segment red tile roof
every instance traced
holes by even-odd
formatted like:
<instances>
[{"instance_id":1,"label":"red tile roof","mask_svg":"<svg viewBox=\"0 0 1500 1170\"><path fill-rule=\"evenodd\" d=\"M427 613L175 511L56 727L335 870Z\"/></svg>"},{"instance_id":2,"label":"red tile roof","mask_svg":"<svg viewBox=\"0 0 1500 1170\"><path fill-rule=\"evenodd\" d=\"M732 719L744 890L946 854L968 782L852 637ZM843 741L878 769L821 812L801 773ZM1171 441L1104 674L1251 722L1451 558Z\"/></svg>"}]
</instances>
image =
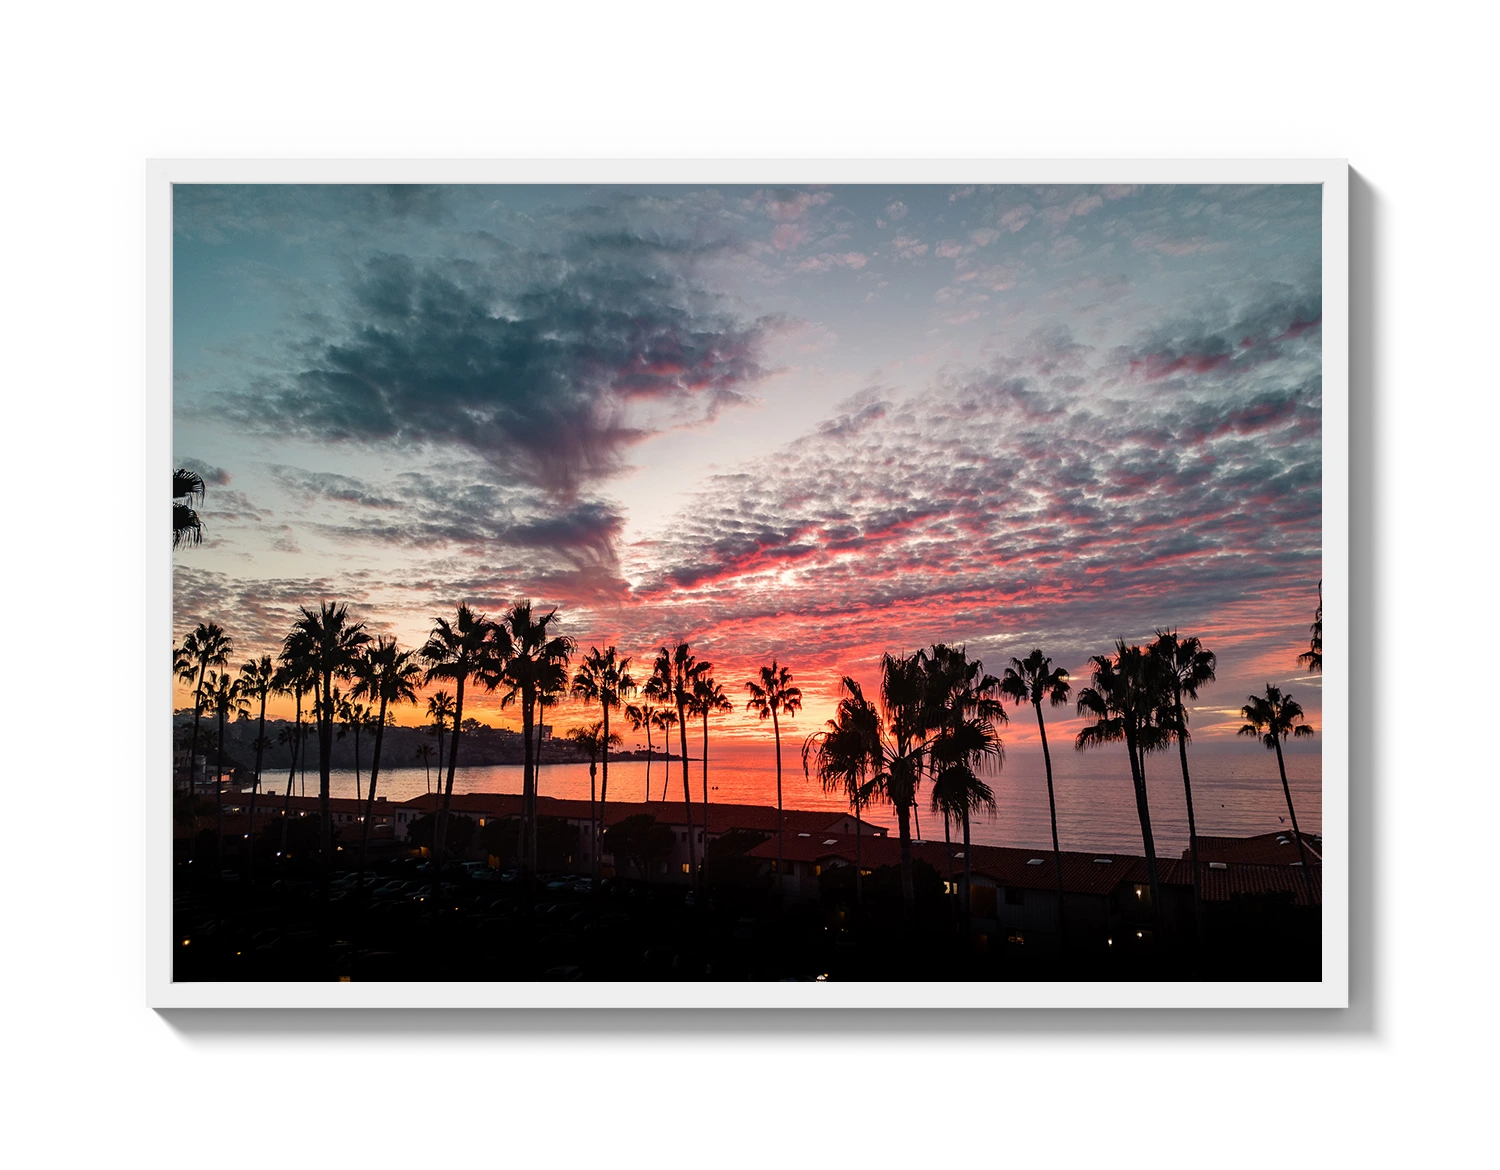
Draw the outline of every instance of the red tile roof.
<instances>
[{"instance_id":1,"label":"red tile roof","mask_svg":"<svg viewBox=\"0 0 1500 1170\"><path fill-rule=\"evenodd\" d=\"M1290 830L1243 838L1198 835L1199 863L1220 862L1236 862L1253 864L1292 865L1300 861L1295 835ZM1313 862L1321 861L1321 838L1303 833L1302 838L1304 848ZM1182 859L1191 859L1191 848L1183 850Z\"/></svg>"}]
</instances>

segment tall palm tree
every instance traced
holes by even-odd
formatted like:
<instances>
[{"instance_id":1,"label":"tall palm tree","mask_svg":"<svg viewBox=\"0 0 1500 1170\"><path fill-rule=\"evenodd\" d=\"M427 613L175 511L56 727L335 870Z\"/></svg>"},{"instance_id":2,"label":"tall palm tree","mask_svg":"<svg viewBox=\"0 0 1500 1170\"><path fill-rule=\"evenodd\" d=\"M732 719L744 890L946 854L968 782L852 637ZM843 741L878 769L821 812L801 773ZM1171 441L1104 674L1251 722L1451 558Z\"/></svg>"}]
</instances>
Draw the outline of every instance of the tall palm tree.
<instances>
[{"instance_id":1,"label":"tall palm tree","mask_svg":"<svg viewBox=\"0 0 1500 1170\"><path fill-rule=\"evenodd\" d=\"M232 641L216 622L200 623L186 636L182 645L174 654L174 668L179 679L192 685L194 712L189 754L188 788L190 797L196 793L196 750L204 702L203 693L204 682L208 669L227 667L232 654Z\"/></svg>"},{"instance_id":2,"label":"tall palm tree","mask_svg":"<svg viewBox=\"0 0 1500 1170\"><path fill-rule=\"evenodd\" d=\"M612 645L603 650L592 646L580 663L573 677L571 686L573 697L586 704L598 704L602 712L601 729L598 742L602 759L602 775L596 821L590 827L596 841L602 834L608 782L608 751L612 737L618 743L619 736L612 736L609 726L611 710L621 708L623 699L634 694L637 685L629 672L630 657L618 658L616 647ZM592 768L591 764L591 807L592 803Z\"/></svg>"},{"instance_id":3,"label":"tall palm tree","mask_svg":"<svg viewBox=\"0 0 1500 1170\"><path fill-rule=\"evenodd\" d=\"M915 904L911 841L911 820L917 805L918 790L923 772L929 727L925 672L920 654L903 656L887 653L882 656L881 703L888 742L884 744L881 763L872 778L882 793L896 808L900 841L903 906L908 918L914 915Z\"/></svg>"},{"instance_id":4,"label":"tall palm tree","mask_svg":"<svg viewBox=\"0 0 1500 1170\"><path fill-rule=\"evenodd\" d=\"M652 717L655 726L662 732L664 748L664 782L661 800L666 802L670 780L670 743L671 729L679 723L679 717L675 707L665 706L658 709Z\"/></svg>"},{"instance_id":5,"label":"tall palm tree","mask_svg":"<svg viewBox=\"0 0 1500 1170\"><path fill-rule=\"evenodd\" d=\"M440 793L442 786L445 731L453 720L454 706L452 694L445 690L439 690L428 698L427 713L432 722L430 731L435 735L437 747L437 759Z\"/></svg>"},{"instance_id":6,"label":"tall palm tree","mask_svg":"<svg viewBox=\"0 0 1500 1170\"><path fill-rule=\"evenodd\" d=\"M344 725L338 736L342 739L347 732L353 736L356 780L356 801L362 799L363 793L361 780L360 737L361 730L371 723L372 711L368 706L356 700L355 693L351 690L350 695L335 702L336 708ZM354 664L358 667L358 658Z\"/></svg>"},{"instance_id":7,"label":"tall palm tree","mask_svg":"<svg viewBox=\"0 0 1500 1170\"><path fill-rule=\"evenodd\" d=\"M254 746L255 750L254 774L249 811L249 839L252 847L247 851L246 864L247 875L253 874L253 862L257 797L261 781L264 749L268 742L265 735L265 717L268 697L276 687L276 670L270 655L263 655L241 665L239 678L242 695L249 701L258 703L258 728Z\"/></svg>"},{"instance_id":8,"label":"tall palm tree","mask_svg":"<svg viewBox=\"0 0 1500 1170\"><path fill-rule=\"evenodd\" d=\"M359 874L361 891L366 862L369 833L374 814L384 730L387 725L391 706L407 702L416 702L418 685L423 672L416 660L415 652L400 650L394 638L382 637L362 652L354 665L354 685L351 692L353 697L366 699L378 706L373 720L375 733L370 784L361 827Z\"/></svg>"},{"instance_id":9,"label":"tall palm tree","mask_svg":"<svg viewBox=\"0 0 1500 1170\"><path fill-rule=\"evenodd\" d=\"M647 744L647 756L645 778L645 801L649 803L651 790L650 781L650 774L653 752L651 733L652 728L657 725L656 718L659 709L649 702L626 705L625 715L634 731L645 731Z\"/></svg>"},{"instance_id":10,"label":"tall palm tree","mask_svg":"<svg viewBox=\"0 0 1500 1170\"><path fill-rule=\"evenodd\" d=\"M769 718L772 722L775 741L777 776L777 842L778 848L777 881L778 895L784 894L784 822L782 768L779 731L779 719L783 714L792 719L801 706L801 691L794 684L789 670L773 659L771 663L761 666L757 679L747 681L744 685L750 696L745 709L755 712L762 721Z\"/></svg>"},{"instance_id":11,"label":"tall palm tree","mask_svg":"<svg viewBox=\"0 0 1500 1170\"><path fill-rule=\"evenodd\" d=\"M431 775L430 764L433 752L432 746L425 743L418 743L415 752L415 758L423 762L426 782L426 789L429 795L431 792Z\"/></svg>"},{"instance_id":12,"label":"tall palm tree","mask_svg":"<svg viewBox=\"0 0 1500 1170\"><path fill-rule=\"evenodd\" d=\"M603 812L600 806L596 817L596 784L599 756L610 745L618 746L621 741L617 734L610 733L607 739L602 721L596 721L588 725L569 729L565 738L583 751L589 760L591 814L590 819L590 846L591 872L597 884L600 873Z\"/></svg>"},{"instance_id":13,"label":"tall palm tree","mask_svg":"<svg viewBox=\"0 0 1500 1170\"><path fill-rule=\"evenodd\" d=\"M277 740L288 743L290 750L289 774L282 812L281 855L286 854L289 823L290 801L295 792L299 762L305 774L305 734L302 720L304 695L314 692L316 685L313 663L304 633L295 629L286 640L278 657L275 684L278 693L291 695L294 699L294 721L290 727L284 728Z\"/></svg>"},{"instance_id":14,"label":"tall palm tree","mask_svg":"<svg viewBox=\"0 0 1500 1170\"><path fill-rule=\"evenodd\" d=\"M315 678L315 713L318 721L319 769L320 846L323 858L322 871L325 894L332 865L332 821L330 807L330 783L331 757L336 711L334 700L334 682L351 677L353 664L362 647L370 640L361 623L349 621L346 605L324 601L317 612L302 607L302 616L294 625L294 631L304 638Z\"/></svg>"},{"instance_id":15,"label":"tall palm tree","mask_svg":"<svg viewBox=\"0 0 1500 1170\"><path fill-rule=\"evenodd\" d=\"M697 861L690 797L686 718L692 703L694 681L702 668L687 643L680 643L674 648L661 647L654 661L652 675L645 685L645 695L672 704L675 709L682 761L682 777L690 873L696 873Z\"/></svg>"},{"instance_id":16,"label":"tall palm tree","mask_svg":"<svg viewBox=\"0 0 1500 1170\"><path fill-rule=\"evenodd\" d=\"M804 775L810 775L815 769L824 792L841 792L856 816L856 904L863 908L862 833L861 810L868 806L875 793L871 778L881 756L880 718L873 705L866 701L859 685L847 677L841 683L846 696L838 703L835 718L827 721L823 730L808 737L802 748Z\"/></svg>"},{"instance_id":17,"label":"tall palm tree","mask_svg":"<svg viewBox=\"0 0 1500 1170\"><path fill-rule=\"evenodd\" d=\"M187 469L174 469L173 474L173 549L182 545L197 546L202 541L202 526L200 517L192 505L194 501L201 502L206 488L200 475Z\"/></svg>"},{"instance_id":18,"label":"tall palm tree","mask_svg":"<svg viewBox=\"0 0 1500 1170\"><path fill-rule=\"evenodd\" d=\"M524 889L530 894L534 886L536 840L537 778L533 738L539 694L543 693L571 657L574 646L573 639L553 633L553 624L557 619L556 609L538 617L530 600L521 600L511 607L502 623L508 642L508 653L497 682L502 682L506 689L501 705L519 702L521 707L523 741L523 799L518 849Z\"/></svg>"},{"instance_id":19,"label":"tall palm tree","mask_svg":"<svg viewBox=\"0 0 1500 1170\"><path fill-rule=\"evenodd\" d=\"M1322 661L1322 623L1323 609L1320 580L1318 588L1319 599L1314 620L1310 628L1310 638L1309 649L1297 658L1298 666L1305 666L1309 673L1321 673Z\"/></svg>"},{"instance_id":20,"label":"tall palm tree","mask_svg":"<svg viewBox=\"0 0 1500 1170\"><path fill-rule=\"evenodd\" d=\"M693 710L702 718L702 759L701 780L703 800L703 830L705 854L709 838L708 732L708 722L710 714L731 710L733 706L720 685L713 677L710 663L703 663L694 681Z\"/></svg>"},{"instance_id":21,"label":"tall palm tree","mask_svg":"<svg viewBox=\"0 0 1500 1170\"><path fill-rule=\"evenodd\" d=\"M1187 755L1189 740L1188 717L1183 698L1196 699L1200 688L1215 680L1216 656L1204 648L1197 637L1179 637L1176 631L1158 630L1149 652L1157 658L1165 685L1168 704L1157 720L1164 730L1177 742L1188 817L1193 888L1195 932L1202 941L1201 889L1196 825Z\"/></svg>"},{"instance_id":22,"label":"tall palm tree","mask_svg":"<svg viewBox=\"0 0 1500 1170\"><path fill-rule=\"evenodd\" d=\"M949 817L962 826L964 847L964 882L960 905L966 922L970 916L972 866L971 823L974 812L995 812L994 794L979 772L1003 765L1004 753L996 725L1008 721L1001 699L1001 680L983 673L982 662L968 659L965 648L939 645L922 655L929 728L934 732L929 744L930 771L933 778L933 805L945 815L945 836Z\"/></svg>"},{"instance_id":23,"label":"tall palm tree","mask_svg":"<svg viewBox=\"0 0 1500 1170\"><path fill-rule=\"evenodd\" d=\"M1306 722L1303 708L1288 694L1283 694L1278 687L1267 684L1264 696L1250 696L1241 713L1246 722L1239 730L1239 735L1259 738L1268 750L1275 750L1282 785L1300 861L1306 868L1306 856L1288 784L1281 745L1285 739L1309 737L1315 734L1314 728Z\"/></svg>"},{"instance_id":24,"label":"tall palm tree","mask_svg":"<svg viewBox=\"0 0 1500 1170\"><path fill-rule=\"evenodd\" d=\"M1158 872L1144 770L1145 754L1163 745L1164 735L1153 717L1162 708L1164 691L1158 662L1139 646L1129 646L1117 639L1115 656L1092 656L1091 686L1080 691L1076 702L1078 714L1095 720L1079 732L1074 745L1079 751L1117 741L1126 744L1148 871L1152 915L1159 917L1161 906Z\"/></svg>"},{"instance_id":25,"label":"tall palm tree","mask_svg":"<svg viewBox=\"0 0 1500 1170\"><path fill-rule=\"evenodd\" d=\"M216 749L216 824L217 846L220 864L223 858L223 785L225 730L226 719L232 714L236 716L249 710L238 679L225 672L209 672L204 685L205 700L216 716L218 729Z\"/></svg>"},{"instance_id":26,"label":"tall palm tree","mask_svg":"<svg viewBox=\"0 0 1500 1170\"><path fill-rule=\"evenodd\" d=\"M505 628L462 603L457 606L454 622L437 618L427 641L417 654L426 665L425 683L444 680L455 684L455 698L445 787L440 775L441 798L435 816L432 851L432 889L435 896L440 886L447 816L450 808L463 720L463 707L467 685L471 679L493 690L512 651L510 637ZM431 908L436 915L439 899L434 896Z\"/></svg>"},{"instance_id":27,"label":"tall palm tree","mask_svg":"<svg viewBox=\"0 0 1500 1170\"><path fill-rule=\"evenodd\" d=\"M1042 708L1043 700L1055 707L1067 702L1071 687L1067 670L1052 667L1051 660L1037 647L1024 661L1013 657L1001 680L1001 693L1015 703L1030 702L1034 708L1040 735L1047 781L1050 820L1058 894L1058 933L1061 940L1064 933L1064 883L1057 820L1053 774Z\"/></svg>"}]
</instances>

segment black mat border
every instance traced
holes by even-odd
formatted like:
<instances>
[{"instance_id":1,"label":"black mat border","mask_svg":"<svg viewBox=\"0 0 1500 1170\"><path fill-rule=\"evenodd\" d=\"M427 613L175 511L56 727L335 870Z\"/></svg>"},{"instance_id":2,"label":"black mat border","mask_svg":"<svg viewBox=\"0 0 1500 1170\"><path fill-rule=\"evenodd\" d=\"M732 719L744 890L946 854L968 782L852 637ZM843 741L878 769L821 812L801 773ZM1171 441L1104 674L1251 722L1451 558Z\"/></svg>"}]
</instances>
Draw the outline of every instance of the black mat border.
<instances>
[{"instance_id":1,"label":"black mat border","mask_svg":"<svg viewBox=\"0 0 1500 1170\"><path fill-rule=\"evenodd\" d=\"M120 491L106 523L112 547L103 605L112 662L107 703L115 714L97 790L104 817L105 970L115 1016L137 1037L202 1062L393 1062L391 1015L416 1008L142 1009L142 922L144 814L141 803L142 521L138 503L142 473L144 157L308 157L619 156L621 142L663 142L672 156L693 156L691 141L735 141L738 156L888 157L892 126L925 148L902 156L978 157L971 142L1003 142L1010 157L1348 157L1350 168L1350 384L1363 402L1398 395L1400 208L1382 155L1356 128L1302 114L181 114L122 137L105 184L105 337L95 341L105 360L105 468ZM798 1008L799 1029L834 1028L853 1012L866 1015L871 1028L841 1029L838 1049L845 1062L931 1061L930 1028L959 1025L969 1033L965 1053L994 1061L1135 1062L1400 1062L1400 900L1373 890L1400 888L1400 858L1389 850L1392 808L1400 807L1396 727L1390 727L1374 760L1371 741L1352 741L1350 805L1350 1007L1228 1010L1149 1008ZM418 1054L423 1061L474 1062L474 1037L491 1028L504 1061L549 1064L584 1051L607 1015L617 1050L645 1062L785 1062L783 1049L742 1043L768 1023L763 1008L695 1008L694 1031L704 1041L684 1051L673 1008L489 1008L431 1008L473 1018L436 1031ZM1395 507L1370 507L1360 491L1366 452L1380 453L1381 498L1398 498L1398 465L1387 458L1394 417L1351 412L1350 631L1387 624L1397 588L1386 561L1378 603L1356 565L1397 544ZM1355 642L1349 652L1352 674L1374 645ZM522 1014L549 1013L545 1029L530 1029Z\"/></svg>"}]
</instances>

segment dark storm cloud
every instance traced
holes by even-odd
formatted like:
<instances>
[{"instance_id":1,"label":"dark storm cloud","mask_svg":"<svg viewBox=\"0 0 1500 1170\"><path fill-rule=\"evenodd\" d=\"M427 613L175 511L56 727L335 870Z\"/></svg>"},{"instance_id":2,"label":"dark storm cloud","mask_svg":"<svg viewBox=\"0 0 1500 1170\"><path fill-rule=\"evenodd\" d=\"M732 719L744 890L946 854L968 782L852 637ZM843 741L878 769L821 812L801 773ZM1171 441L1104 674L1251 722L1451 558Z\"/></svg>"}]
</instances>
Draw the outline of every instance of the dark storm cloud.
<instances>
[{"instance_id":1,"label":"dark storm cloud","mask_svg":"<svg viewBox=\"0 0 1500 1170\"><path fill-rule=\"evenodd\" d=\"M764 373L759 352L772 321L745 321L700 287L690 276L693 263L718 246L649 239L619 230L578 235L554 252L489 260L430 260L401 254L373 255L362 262L349 286L344 327L304 344L304 369L287 381L237 395L231 409L245 426L320 440L456 448L478 454L501 476L565 498L622 468L626 446L654 431L711 420L722 410L749 401L750 387Z\"/></svg>"}]
</instances>

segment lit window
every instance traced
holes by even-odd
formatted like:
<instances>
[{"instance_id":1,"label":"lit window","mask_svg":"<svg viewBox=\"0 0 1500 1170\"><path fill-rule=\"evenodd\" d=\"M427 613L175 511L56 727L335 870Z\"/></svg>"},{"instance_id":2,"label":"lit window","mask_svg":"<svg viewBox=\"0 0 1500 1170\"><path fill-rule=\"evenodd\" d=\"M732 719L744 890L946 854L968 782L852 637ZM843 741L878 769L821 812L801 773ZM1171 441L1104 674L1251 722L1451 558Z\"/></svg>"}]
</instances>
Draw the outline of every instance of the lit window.
<instances>
[{"instance_id":1,"label":"lit window","mask_svg":"<svg viewBox=\"0 0 1500 1170\"><path fill-rule=\"evenodd\" d=\"M688 874L691 872L689 863L683 862L681 865L681 872L684 874Z\"/></svg>"}]
</instances>

